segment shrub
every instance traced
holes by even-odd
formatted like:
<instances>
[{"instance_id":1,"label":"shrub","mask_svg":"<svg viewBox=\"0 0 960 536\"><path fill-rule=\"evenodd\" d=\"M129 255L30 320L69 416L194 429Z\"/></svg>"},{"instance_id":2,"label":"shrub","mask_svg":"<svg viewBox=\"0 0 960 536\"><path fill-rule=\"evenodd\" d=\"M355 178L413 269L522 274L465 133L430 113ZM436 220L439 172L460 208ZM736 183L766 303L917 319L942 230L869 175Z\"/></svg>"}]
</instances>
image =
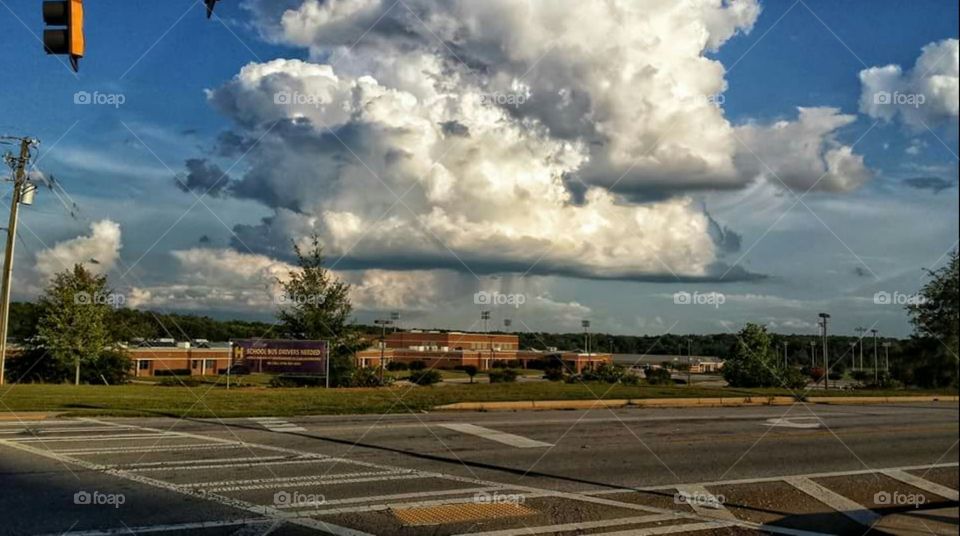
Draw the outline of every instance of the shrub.
<instances>
[{"instance_id":1,"label":"shrub","mask_svg":"<svg viewBox=\"0 0 960 536\"><path fill-rule=\"evenodd\" d=\"M650 368L645 371L645 374L647 382L652 385L668 385L673 384L673 382L670 371L664 368Z\"/></svg>"},{"instance_id":2,"label":"shrub","mask_svg":"<svg viewBox=\"0 0 960 536\"><path fill-rule=\"evenodd\" d=\"M81 366L81 380L90 384L102 384L115 385L125 383L129 377L131 368L133 364L130 358L123 351L108 350Z\"/></svg>"},{"instance_id":3,"label":"shrub","mask_svg":"<svg viewBox=\"0 0 960 536\"><path fill-rule=\"evenodd\" d=\"M326 385L326 379L320 376L285 374L281 374L271 378L268 384L271 387L321 387Z\"/></svg>"},{"instance_id":4,"label":"shrub","mask_svg":"<svg viewBox=\"0 0 960 536\"><path fill-rule=\"evenodd\" d=\"M518 371L511 369L501 369L499 370L490 370L489 375L490 383L511 383L515 382L518 376Z\"/></svg>"},{"instance_id":5,"label":"shrub","mask_svg":"<svg viewBox=\"0 0 960 536\"><path fill-rule=\"evenodd\" d=\"M409 369L408 365L406 363L397 361L390 361L385 368L389 371L405 371Z\"/></svg>"},{"instance_id":6,"label":"shrub","mask_svg":"<svg viewBox=\"0 0 960 536\"><path fill-rule=\"evenodd\" d=\"M421 360L417 360L409 363L409 371L420 371L425 370L427 366L425 362Z\"/></svg>"},{"instance_id":7,"label":"shrub","mask_svg":"<svg viewBox=\"0 0 960 536\"><path fill-rule=\"evenodd\" d=\"M394 378L385 374L382 379L379 369L371 368L356 368L353 373L350 384L351 387L378 387L387 386L393 383Z\"/></svg>"},{"instance_id":8,"label":"shrub","mask_svg":"<svg viewBox=\"0 0 960 536\"><path fill-rule=\"evenodd\" d=\"M544 379L551 381L563 381L565 377L564 371L562 367L552 367L544 370Z\"/></svg>"},{"instance_id":9,"label":"shrub","mask_svg":"<svg viewBox=\"0 0 960 536\"><path fill-rule=\"evenodd\" d=\"M191 369L162 369L160 370L155 370L153 375L158 377L179 376L191 376Z\"/></svg>"},{"instance_id":10,"label":"shrub","mask_svg":"<svg viewBox=\"0 0 960 536\"><path fill-rule=\"evenodd\" d=\"M415 371L410 375L409 380L413 383L423 386L433 385L442 381L442 376L439 371L429 369L431 370L419 370Z\"/></svg>"},{"instance_id":11,"label":"shrub","mask_svg":"<svg viewBox=\"0 0 960 536\"><path fill-rule=\"evenodd\" d=\"M866 384L871 381L872 381L873 377L871 373L870 375L866 370L853 370L851 374L852 379L862 384Z\"/></svg>"},{"instance_id":12,"label":"shrub","mask_svg":"<svg viewBox=\"0 0 960 536\"><path fill-rule=\"evenodd\" d=\"M167 375L160 380L157 385L165 387L197 387L203 383L202 379L197 377L191 376Z\"/></svg>"}]
</instances>

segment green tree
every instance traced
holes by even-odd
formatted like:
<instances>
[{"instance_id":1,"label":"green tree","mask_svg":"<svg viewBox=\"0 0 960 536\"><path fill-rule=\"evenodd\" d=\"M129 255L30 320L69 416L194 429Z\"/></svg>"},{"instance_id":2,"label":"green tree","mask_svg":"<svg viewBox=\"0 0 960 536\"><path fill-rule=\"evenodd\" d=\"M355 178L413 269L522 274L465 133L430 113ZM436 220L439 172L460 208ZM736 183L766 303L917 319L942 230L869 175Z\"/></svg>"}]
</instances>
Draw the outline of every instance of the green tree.
<instances>
[{"instance_id":1,"label":"green tree","mask_svg":"<svg viewBox=\"0 0 960 536\"><path fill-rule=\"evenodd\" d=\"M749 323L738 333L736 349L725 362L722 371L725 379L731 387L778 387L783 386L785 381L784 377L787 371L783 370L782 359L779 359L766 328L755 324Z\"/></svg>"},{"instance_id":2,"label":"green tree","mask_svg":"<svg viewBox=\"0 0 960 536\"><path fill-rule=\"evenodd\" d=\"M473 365L465 365L462 370L467 374L470 379L470 383L473 384L475 376L478 372L478 367Z\"/></svg>"},{"instance_id":3,"label":"green tree","mask_svg":"<svg viewBox=\"0 0 960 536\"><path fill-rule=\"evenodd\" d=\"M949 263L939 269L927 272L930 279L922 288L916 300L907 306L908 311L915 329L914 338L918 340L909 345L913 348L911 363L905 364L908 371L900 380L925 387L940 387L958 384L958 358L960 354L958 330L960 330L960 293L957 288L960 281L958 251L954 250Z\"/></svg>"},{"instance_id":4,"label":"green tree","mask_svg":"<svg viewBox=\"0 0 960 536\"><path fill-rule=\"evenodd\" d=\"M62 381L67 378L59 377L64 370L69 370L76 381L98 382L102 381L101 375L108 376L116 383L123 382L130 365L129 359L122 355L116 347L116 340L108 327L113 293L107 287L106 277L89 272L79 263L71 270L66 270L55 275L38 303L41 312L38 324L39 339L45 351L42 358L56 362L42 365L39 370L62 371L46 381Z\"/></svg>"},{"instance_id":5,"label":"green tree","mask_svg":"<svg viewBox=\"0 0 960 536\"><path fill-rule=\"evenodd\" d=\"M277 314L279 320L291 337L302 339L313 339L326 340L330 345L330 385L335 386L349 386L353 375L355 352L363 347L364 343L355 327L350 322L352 307L349 297L350 286L340 280L324 267L323 251L318 237L314 235L307 250L296 244L293 245L299 268L290 272L287 280L278 281L283 290L282 303Z\"/></svg>"}]
</instances>

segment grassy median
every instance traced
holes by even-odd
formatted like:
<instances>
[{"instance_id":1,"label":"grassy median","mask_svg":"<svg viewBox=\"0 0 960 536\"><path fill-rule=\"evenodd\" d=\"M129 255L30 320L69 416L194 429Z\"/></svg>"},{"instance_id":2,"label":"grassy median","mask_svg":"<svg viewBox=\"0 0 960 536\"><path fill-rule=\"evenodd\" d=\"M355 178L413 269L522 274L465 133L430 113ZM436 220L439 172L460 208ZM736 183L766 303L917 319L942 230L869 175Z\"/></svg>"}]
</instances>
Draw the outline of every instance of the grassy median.
<instances>
[{"instance_id":1,"label":"grassy median","mask_svg":"<svg viewBox=\"0 0 960 536\"><path fill-rule=\"evenodd\" d=\"M777 389L742 389L671 386L584 384L531 382L511 384L446 385L429 387L401 386L379 389L280 388L252 387L225 389L222 384L203 384L192 388L151 385L98 386L42 385L13 385L0 388L0 412L19 411L40 411L63 412L74 415L209 417L287 416L317 414L401 413L429 410L437 406L459 402L547 400L581 400L639 398L730 397L793 395L789 391ZM885 396L934 394L957 395L949 391L830 391L831 396Z\"/></svg>"}]
</instances>

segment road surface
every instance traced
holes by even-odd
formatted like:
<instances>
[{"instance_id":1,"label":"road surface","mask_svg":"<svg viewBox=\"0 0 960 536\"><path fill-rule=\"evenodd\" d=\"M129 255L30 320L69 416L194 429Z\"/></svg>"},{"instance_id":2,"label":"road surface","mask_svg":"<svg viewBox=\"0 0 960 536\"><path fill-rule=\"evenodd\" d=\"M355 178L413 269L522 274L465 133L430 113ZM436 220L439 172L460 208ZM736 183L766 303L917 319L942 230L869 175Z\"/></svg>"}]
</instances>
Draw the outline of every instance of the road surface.
<instances>
[{"instance_id":1,"label":"road surface","mask_svg":"<svg viewBox=\"0 0 960 536\"><path fill-rule=\"evenodd\" d=\"M181 420L163 417L132 419L64 419L0 423L0 534L34 534L359 535L451 535L518 536L532 534L640 536L659 534L958 534L958 409L956 404L927 404L669 409L640 409L498 413L420 413L403 415Z\"/></svg>"}]
</instances>

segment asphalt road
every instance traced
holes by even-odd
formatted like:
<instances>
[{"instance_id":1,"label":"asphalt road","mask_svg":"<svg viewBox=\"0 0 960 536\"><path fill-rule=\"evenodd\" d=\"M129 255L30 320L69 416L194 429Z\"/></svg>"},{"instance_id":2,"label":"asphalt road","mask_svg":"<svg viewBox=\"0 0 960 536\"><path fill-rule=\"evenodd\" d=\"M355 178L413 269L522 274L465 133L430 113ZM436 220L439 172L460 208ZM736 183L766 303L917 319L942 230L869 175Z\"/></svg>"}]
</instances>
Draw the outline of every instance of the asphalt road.
<instances>
[{"instance_id":1,"label":"asphalt road","mask_svg":"<svg viewBox=\"0 0 960 536\"><path fill-rule=\"evenodd\" d=\"M482 534L486 536L516 536L534 534L643 536L657 534L958 534L958 409L956 405L818 406L799 404L788 407L614 410L495 413L461 413L211 420L141 419L58 419L32 422L0 421L0 534L141 534L254 535L258 534L417 535Z\"/></svg>"}]
</instances>

